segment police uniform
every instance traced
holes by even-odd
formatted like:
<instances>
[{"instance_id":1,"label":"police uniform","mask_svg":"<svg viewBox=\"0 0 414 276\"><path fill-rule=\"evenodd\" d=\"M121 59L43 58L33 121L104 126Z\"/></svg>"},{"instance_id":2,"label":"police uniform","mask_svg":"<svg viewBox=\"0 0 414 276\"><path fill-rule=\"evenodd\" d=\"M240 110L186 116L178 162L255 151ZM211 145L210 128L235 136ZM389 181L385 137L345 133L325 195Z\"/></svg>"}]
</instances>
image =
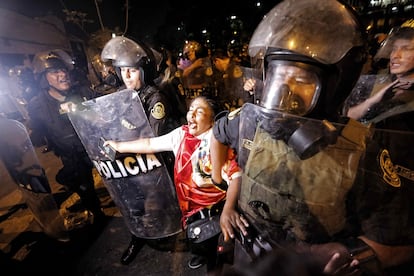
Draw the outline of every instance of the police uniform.
<instances>
[{"instance_id":1,"label":"police uniform","mask_svg":"<svg viewBox=\"0 0 414 276\"><path fill-rule=\"evenodd\" d=\"M243 87L245 78L244 73L245 68L238 65L231 61L226 71L222 74L220 74L220 79L216 82L218 82L218 95L219 99L229 107L229 110L233 110L241 106L242 104L247 102L252 103L253 101L253 96L249 92L245 91Z\"/></svg>"},{"instance_id":2,"label":"police uniform","mask_svg":"<svg viewBox=\"0 0 414 276\"><path fill-rule=\"evenodd\" d=\"M414 211L411 206L414 198L414 166L413 151L407 146L412 143L414 127L414 90L411 88L406 90L402 90L400 94L391 97L386 94L380 102L370 107L368 111L360 120L366 123L374 123L376 130L373 137L367 148L366 158L364 160L365 173L360 178L367 188L366 193L372 200L363 201L358 210L359 214L364 217L366 236L381 243L390 245L413 244L414 240ZM362 101L383 87L392 82L391 75L363 75L359 80L345 106L352 106ZM389 227L380 226L386 220Z\"/></svg>"},{"instance_id":3,"label":"police uniform","mask_svg":"<svg viewBox=\"0 0 414 276\"><path fill-rule=\"evenodd\" d=\"M157 136L165 134L177 127L179 123L172 114L172 108L165 95L161 93L158 89L153 86L145 86L138 90L139 95L151 127L154 131L154 135Z\"/></svg>"},{"instance_id":4,"label":"police uniform","mask_svg":"<svg viewBox=\"0 0 414 276\"><path fill-rule=\"evenodd\" d=\"M309 251L318 258L323 258L318 265L325 273L342 274L347 267L337 260L332 260L333 252L338 252L340 258L349 265L353 259L359 260L358 270L378 275L382 272L378 259L385 265L394 265L383 255L403 251L397 245L412 245L413 221L412 196L396 189L389 194L387 181L393 184L402 176L411 176L411 171L410 164L397 159L393 141L399 140L392 131L373 130L369 126L353 120L339 117L338 110L358 79L365 57L364 51L366 41L361 22L354 16L352 8L338 1L296 0L286 0L278 4L263 19L253 34L249 44L249 56L259 59L258 69L263 69L264 83L259 105L244 104L239 114L238 124L226 118L216 124L214 132L219 141L229 145L232 139L236 140L239 165L244 168L238 205L257 236L251 239L253 244L249 249L257 257L261 256L260 248L292 246L296 249ZM401 212L404 218L390 224L389 220ZM409 141L413 132L401 133ZM316 34L312 27L315 23L321 26ZM405 262L397 253L394 262ZM323 24L319 24L321 15L324 16ZM351 28L344 32L344 25ZM380 245L389 245L395 247L387 248Z\"/></svg>"},{"instance_id":5,"label":"police uniform","mask_svg":"<svg viewBox=\"0 0 414 276\"><path fill-rule=\"evenodd\" d=\"M152 130L153 130L155 136L159 136L167 133L179 126L179 122L176 118L172 113L172 107L163 93L159 91L155 86L146 85L138 90L138 94ZM165 152L161 154L163 157L169 172L172 177L173 174L173 168L175 159L172 153L168 152Z\"/></svg>"},{"instance_id":6,"label":"police uniform","mask_svg":"<svg viewBox=\"0 0 414 276\"><path fill-rule=\"evenodd\" d=\"M198 96L216 96L215 93L216 93L214 84L213 75L213 70L209 58L202 58L202 65L194 69L186 76L182 76L182 82L184 87L185 93L187 98L194 98Z\"/></svg>"},{"instance_id":7,"label":"police uniform","mask_svg":"<svg viewBox=\"0 0 414 276\"><path fill-rule=\"evenodd\" d=\"M61 112L60 108L61 102L50 96L47 90L43 90L29 102L28 108L30 120L30 127L32 131L31 137L34 145L40 145L44 142L46 138L49 145L57 156L62 160L63 167L56 176L57 182L65 186L78 193L85 207L98 215L102 214L100 207L100 202L94 188L94 181L92 173L93 166L67 115ZM74 87L67 93L66 102L80 103L94 96L93 92L85 87Z\"/></svg>"},{"instance_id":8,"label":"police uniform","mask_svg":"<svg viewBox=\"0 0 414 276\"><path fill-rule=\"evenodd\" d=\"M345 126L337 126L342 129L336 143L329 146L309 159L300 160L284 141L274 139L260 124L265 115L260 112L261 108L247 104L240 109L217 121L213 129L215 137L221 142L238 149L238 163L244 169L238 206L262 238L274 247L287 243L320 243L337 241L347 245L351 237L363 235L379 243L390 245L406 245L414 243L414 224L412 203L414 199L414 162L412 156L413 152L405 146L413 139L413 112L406 113L394 118L390 118L377 125L381 127L392 127L409 132L396 132L377 129L371 138L370 130L359 123L351 120Z\"/></svg>"}]
</instances>

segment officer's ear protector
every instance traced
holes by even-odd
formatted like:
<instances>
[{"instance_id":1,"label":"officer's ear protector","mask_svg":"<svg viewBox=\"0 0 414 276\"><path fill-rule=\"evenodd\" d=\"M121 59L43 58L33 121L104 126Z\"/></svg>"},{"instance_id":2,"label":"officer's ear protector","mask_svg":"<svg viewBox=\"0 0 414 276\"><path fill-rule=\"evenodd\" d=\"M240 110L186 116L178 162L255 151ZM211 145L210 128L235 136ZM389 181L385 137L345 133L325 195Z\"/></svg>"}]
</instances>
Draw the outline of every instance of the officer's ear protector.
<instances>
[{"instance_id":1,"label":"officer's ear protector","mask_svg":"<svg viewBox=\"0 0 414 276\"><path fill-rule=\"evenodd\" d=\"M291 115L285 116L279 112L280 116L279 116L262 120L262 124L261 127L275 139L284 141L296 154L302 161L313 156L327 146L336 143L339 131L335 126L326 120L319 120L290 116Z\"/></svg>"}]
</instances>

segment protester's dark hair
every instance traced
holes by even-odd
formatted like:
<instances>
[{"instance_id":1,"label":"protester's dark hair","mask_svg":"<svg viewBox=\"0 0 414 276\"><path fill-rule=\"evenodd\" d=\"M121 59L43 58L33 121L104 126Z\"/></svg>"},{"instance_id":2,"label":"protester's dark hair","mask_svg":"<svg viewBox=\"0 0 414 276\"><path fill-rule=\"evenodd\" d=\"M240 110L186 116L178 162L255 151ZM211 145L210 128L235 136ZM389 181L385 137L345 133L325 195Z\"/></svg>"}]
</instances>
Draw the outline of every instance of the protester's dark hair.
<instances>
[{"instance_id":1,"label":"protester's dark hair","mask_svg":"<svg viewBox=\"0 0 414 276\"><path fill-rule=\"evenodd\" d=\"M205 96L199 96L197 97L191 101L191 104L194 100L199 99L201 99L205 101L209 106L212 111L212 117L216 120L218 119L217 115L223 111L224 109L218 101L211 97Z\"/></svg>"}]
</instances>

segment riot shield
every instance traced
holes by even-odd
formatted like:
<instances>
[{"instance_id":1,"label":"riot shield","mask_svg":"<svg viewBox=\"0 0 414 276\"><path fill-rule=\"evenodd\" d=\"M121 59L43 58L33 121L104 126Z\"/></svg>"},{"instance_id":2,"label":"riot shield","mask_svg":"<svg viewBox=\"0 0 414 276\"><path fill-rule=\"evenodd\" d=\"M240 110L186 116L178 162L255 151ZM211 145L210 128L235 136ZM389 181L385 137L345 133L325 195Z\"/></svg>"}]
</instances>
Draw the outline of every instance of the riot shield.
<instances>
[{"instance_id":1,"label":"riot shield","mask_svg":"<svg viewBox=\"0 0 414 276\"><path fill-rule=\"evenodd\" d=\"M131 233L138 237L152 239L170 236L181 231L180 219L181 215L176 197L175 188L160 154L116 154L115 158L111 160L109 151L101 150L102 140L128 141L142 137L153 137L153 133L138 95L136 91L128 89L96 98L82 103L81 109L69 113L69 117L89 156L97 170L102 177L105 185L112 198L122 214Z\"/></svg>"},{"instance_id":2,"label":"riot shield","mask_svg":"<svg viewBox=\"0 0 414 276\"><path fill-rule=\"evenodd\" d=\"M348 97L344 103L343 109L346 111L352 106L356 105L362 102L371 96L372 96L385 87L393 82L391 75L387 74L378 74L376 75L361 75L358 80L356 84Z\"/></svg>"},{"instance_id":3,"label":"riot shield","mask_svg":"<svg viewBox=\"0 0 414 276\"><path fill-rule=\"evenodd\" d=\"M239 164L244 169L238 206L251 227L249 239L240 240L242 248L235 249L247 252L251 259L259 258L263 252L269 252L269 245L274 248L298 242L315 242L332 241L338 233L344 233L348 236L356 236L365 231L371 235L382 233L383 222L387 222L387 233L384 237L397 244L414 240L414 224L406 218L412 216L412 205L414 201L414 149L410 146L414 138L411 121L402 129L403 123L391 125L395 129L380 129L347 119L340 123L332 123L334 135L325 133L323 121L300 117L267 110L255 105L246 105L242 107L239 129ZM298 133L303 136L300 141L318 142L323 135L327 137L324 143L314 143L317 147L313 154L302 158L293 149L291 139ZM247 262L240 259L240 263ZM404 118L399 119L404 123Z\"/></svg>"},{"instance_id":4,"label":"riot shield","mask_svg":"<svg viewBox=\"0 0 414 276\"><path fill-rule=\"evenodd\" d=\"M0 157L14 182L19 186L26 204L27 204L35 219L40 225L46 234L56 238L61 237L65 231L63 219L59 213L59 209L51 192L51 189L43 168L38 159L25 126L20 122L12 119L0 118L0 127L1 131L0 140Z\"/></svg>"},{"instance_id":5,"label":"riot shield","mask_svg":"<svg viewBox=\"0 0 414 276\"><path fill-rule=\"evenodd\" d=\"M359 161L364 153L365 142L371 134L371 129L353 120L346 124L331 124L331 129L325 126L326 122L287 114L276 111L271 111L252 104L243 106L240 123L240 151L239 162L244 171L239 202L239 206L246 212L246 216L251 218L265 229L271 229L272 234L270 238L276 241L283 235L282 225L290 225L295 228L293 232L302 238L312 232L318 233L319 229L324 229L323 235L338 232L344 225L344 205L338 206L337 202L343 202L357 174ZM316 229L307 229L312 227Z\"/></svg>"},{"instance_id":6,"label":"riot shield","mask_svg":"<svg viewBox=\"0 0 414 276\"><path fill-rule=\"evenodd\" d=\"M239 97L244 100L245 103L259 103L261 99L261 91L263 87L263 82L262 73L258 70L253 68L247 67L242 67L241 65L240 69L241 68L243 76L243 86L246 81L250 79L254 79L256 81L256 85L254 86L253 91L245 91L244 88L238 90ZM253 101L250 101L250 93L252 93L253 99Z\"/></svg>"}]
</instances>

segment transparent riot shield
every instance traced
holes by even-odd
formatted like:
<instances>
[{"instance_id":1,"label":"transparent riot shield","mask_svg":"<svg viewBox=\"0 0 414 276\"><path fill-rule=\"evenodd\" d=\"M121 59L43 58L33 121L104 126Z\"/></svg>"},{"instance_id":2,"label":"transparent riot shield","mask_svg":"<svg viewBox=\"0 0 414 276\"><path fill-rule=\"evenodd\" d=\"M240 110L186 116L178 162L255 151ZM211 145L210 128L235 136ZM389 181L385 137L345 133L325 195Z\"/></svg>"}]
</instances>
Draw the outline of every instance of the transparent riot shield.
<instances>
[{"instance_id":1,"label":"transparent riot shield","mask_svg":"<svg viewBox=\"0 0 414 276\"><path fill-rule=\"evenodd\" d=\"M350 107L358 104L362 102L379 91L393 82L391 75L387 74L379 74L375 75L361 75L349 96L346 100L344 104L344 111L347 111Z\"/></svg>"},{"instance_id":2,"label":"transparent riot shield","mask_svg":"<svg viewBox=\"0 0 414 276\"><path fill-rule=\"evenodd\" d=\"M263 86L263 81L262 72L256 68L246 67L240 67L242 72L242 75L243 87L240 88L242 89L238 89L237 92L238 93L240 98L244 99L244 102L251 102L250 100L250 96L248 95L252 94L253 99L252 103L259 103L261 99L261 93ZM250 91L248 91L244 90L244 84L249 80L254 80L255 85L254 85Z\"/></svg>"},{"instance_id":3,"label":"transparent riot shield","mask_svg":"<svg viewBox=\"0 0 414 276\"><path fill-rule=\"evenodd\" d=\"M149 124L144 110L136 90L123 90L118 92L99 97L85 102L74 111L69 113L69 117L89 156L96 168L113 200L120 210L130 231L138 237L152 239L170 236L181 231L180 219L181 215L176 197L175 188L160 154L116 154L113 160L110 150L101 148L103 140L109 140L126 141L136 139L140 137L153 137L153 132Z\"/></svg>"},{"instance_id":4,"label":"transparent riot shield","mask_svg":"<svg viewBox=\"0 0 414 276\"><path fill-rule=\"evenodd\" d=\"M328 123L323 121L289 115L248 104L241 109L239 128L239 163L243 170L239 204L240 211L249 222L249 236L238 239L235 251L235 263L241 264L259 258L273 249L305 242L318 243L335 240L340 234L346 237L357 236L366 233L374 236L378 233L387 233L380 237L396 244L414 239L414 224L407 218L412 217L414 197L414 149L410 146L414 138L410 117L395 118L400 124L391 124L393 129L363 124L345 117L342 123ZM383 231L384 221L387 226L387 231ZM410 116L408 112L399 115Z\"/></svg>"},{"instance_id":5,"label":"transparent riot shield","mask_svg":"<svg viewBox=\"0 0 414 276\"><path fill-rule=\"evenodd\" d=\"M55 238L59 238L63 236L66 231L63 219L59 213L59 209L51 191L50 185L46 176L44 170L39 161L25 126L20 122L12 119L0 118L0 127L1 131L0 140L0 157L11 177L20 188L24 200L35 218L46 234Z\"/></svg>"}]
</instances>

